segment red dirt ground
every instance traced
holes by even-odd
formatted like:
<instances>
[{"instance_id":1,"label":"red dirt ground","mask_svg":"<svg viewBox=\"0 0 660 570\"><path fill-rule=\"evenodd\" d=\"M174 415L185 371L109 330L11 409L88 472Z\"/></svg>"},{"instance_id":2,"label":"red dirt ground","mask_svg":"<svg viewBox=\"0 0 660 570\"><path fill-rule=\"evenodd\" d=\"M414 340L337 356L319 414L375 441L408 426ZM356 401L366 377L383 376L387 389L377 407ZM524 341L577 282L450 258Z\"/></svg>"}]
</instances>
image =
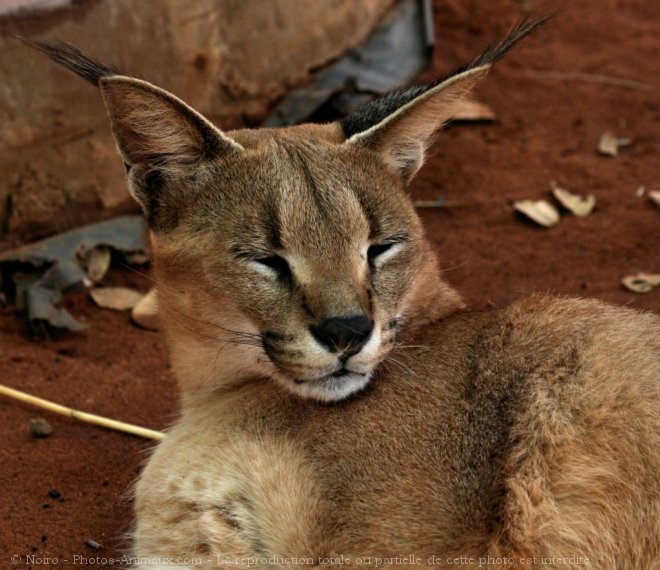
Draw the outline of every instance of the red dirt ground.
<instances>
[{"instance_id":1,"label":"red dirt ground","mask_svg":"<svg viewBox=\"0 0 660 570\"><path fill-rule=\"evenodd\" d=\"M447 279L463 292L471 307L502 306L530 291L544 291L593 297L659 312L660 289L645 295L630 294L620 286L621 276L639 271L660 272L660 209L635 193L639 186L660 190L658 171L660 100L655 92L580 81L560 81L529 76L532 70L591 73L627 78L657 86L657 64L660 54L660 5L644 0L587 0L567 3L553 21L496 67L479 92L480 99L493 107L499 117L496 123L453 127L443 134L411 190L415 198L432 198L441 195L465 205L420 212L442 260ZM55 429L49 439L31 439L27 423L41 412L0 398L0 488L0 569L29 567L27 555L59 558L59 567L73 566L74 556L111 556L120 554L131 526L131 487L152 445L136 438L53 416L46 416ZM171 423L177 412L177 392L168 368L162 335L130 326L127 315L96 309L82 293L67 300L74 314L92 325L87 332L47 341L28 341L20 318L8 307L0 320L0 382L82 409L158 429ZM538 5L533 1L493 0L486 2L446 0L436 4L438 44L433 73L440 73L470 59L490 40L502 36L514 20ZM594 193L598 201L596 212L585 220L565 215L558 227L548 230L521 221L512 213L512 200L546 198L552 178L575 192ZM596 155L598 136L607 129L634 142L613 159ZM114 271L107 283L128 283L146 291L148 281L132 273ZM98 552L84 543L87 537L103 544ZM62 499L52 499L47 493L55 488ZM42 561L33 568L55 567ZM12 567L11 555L20 557Z\"/></svg>"}]
</instances>

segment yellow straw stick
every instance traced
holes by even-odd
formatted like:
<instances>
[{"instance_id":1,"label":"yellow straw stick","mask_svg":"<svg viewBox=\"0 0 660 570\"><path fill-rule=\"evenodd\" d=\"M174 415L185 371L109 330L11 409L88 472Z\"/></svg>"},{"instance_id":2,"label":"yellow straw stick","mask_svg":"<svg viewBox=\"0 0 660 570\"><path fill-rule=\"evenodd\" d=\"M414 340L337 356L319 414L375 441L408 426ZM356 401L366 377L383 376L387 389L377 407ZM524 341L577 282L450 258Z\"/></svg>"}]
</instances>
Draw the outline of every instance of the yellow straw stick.
<instances>
[{"instance_id":1,"label":"yellow straw stick","mask_svg":"<svg viewBox=\"0 0 660 570\"><path fill-rule=\"evenodd\" d=\"M86 423L92 424L127 433L149 439L159 440L165 437L164 433L89 413L73 409L26 393L0 384L0 394L4 395L39 408L45 409L51 412L73 418Z\"/></svg>"}]
</instances>

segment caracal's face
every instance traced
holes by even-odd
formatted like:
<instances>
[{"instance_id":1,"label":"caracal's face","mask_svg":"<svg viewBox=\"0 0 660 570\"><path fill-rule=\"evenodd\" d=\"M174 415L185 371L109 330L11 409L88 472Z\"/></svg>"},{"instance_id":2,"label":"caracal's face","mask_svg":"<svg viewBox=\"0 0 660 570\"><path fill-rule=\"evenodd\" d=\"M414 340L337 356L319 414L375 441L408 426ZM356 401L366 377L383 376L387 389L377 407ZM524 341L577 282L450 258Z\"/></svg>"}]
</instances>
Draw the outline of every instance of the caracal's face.
<instances>
[{"instance_id":1,"label":"caracal's face","mask_svg":"<svg viewBox=\"0 0 660 570\"><path fill-rule=\"evenodd\" d=\"M195 281L182 286L196 301L187 304L191 327L197 322L213 322L218 328L218 343L228 342L248 345L255 360L266 361L266 371L288 389L300 395L326 401L339 400L363 388L395 342L396 336L405 319L406 295L423 261L420 223L398 177L369 151L350 149L317 136L315 128L302 127L277 131L259 131L259 138L241 137L241 130L231 135L247 149L238 157L218 162L193 181L188 204L178 207L178 223L167 239L181 258L189 258L201 271L195 272Z\"/></svg>"},{"instance_id":2,"label":"caracal's face","mask_svg":"<svg viewBox=\"0 0 660 570\"><path fill-rule=\"evenodd\" d=\"M425 150L442 124L457 116L460 106L488 70L511 46L543 23L543 17L522 21L507 37L463 69L434 84L395 91L368 104L338 123L224 133L176 96L144 81L126 76L85 56L72 45L37 41L34 46L60 64L99 87L107 108L117 146L126 168L129 190L144 211L152 234L161 313L167 313L166 326L174 367L186 399L198 388L202 398L207 391L262 375L272 377L296 394L326 401L340 400L362 389L393 345L407 313L433 312L443 291L423 291L434 262L404 187L423 164ZM229 345L238 345L246 350L222 350ZM225 375L216 378L217 369L225 368Z\"/></svg>"},{"instance_id":3,"label":"caracal's face","mask_svg":"<svg viewBox=\"0 0 660 570\"><path fill-rule=\"evenodd\" d=\"M424 154L439 127L456 116L459 106L497 58L544 20L532 19L520 23L507 38L462 70L437 83L394 92L367 105L340 122L324 125L305 125L276 130L260 129L225 133L172 94L146 82L123 75L92 60L70 45L44 42L34 44L53 59L99 87L109 115L117 147L125 165L131 194L142 207L152 233L161 309L168 313L166 328L175 370L180 382L205 388L200 393L261 375L272 377L296 394L326 401L340 400L363 388L392 346L410 303L423 296L424 279L414 279L432 265L417 216L403 188L423 164ZM222 350L231 343L251 348L251 352ZM218 368L226 368L226 374L214 380ZM427 298L425 307L433 311L433 301Z\"/></svg>"}]
</instances>

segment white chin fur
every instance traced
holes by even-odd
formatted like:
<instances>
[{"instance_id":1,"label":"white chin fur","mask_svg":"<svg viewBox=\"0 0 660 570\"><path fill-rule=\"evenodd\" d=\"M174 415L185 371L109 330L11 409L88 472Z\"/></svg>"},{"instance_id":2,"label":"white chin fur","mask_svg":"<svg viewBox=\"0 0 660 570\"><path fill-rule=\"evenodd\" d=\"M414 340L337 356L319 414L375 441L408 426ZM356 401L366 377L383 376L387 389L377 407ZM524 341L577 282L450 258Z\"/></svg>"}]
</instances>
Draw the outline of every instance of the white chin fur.
<instances>
[{"instance_id":1,"label":"white chin fur","mask_svg":"<svg viewBox=\"0 0 660 570\"><path fill-rule=\"evenodd\" d=\"M365 375L361 374L349 374L339 377L328 376L315 380L311 380L300 383L297 383L287 378L276 376L277 381L288 390L298 396L308 399L312 399L324 402L332 402L339 401L363 389L368 383L371 377L371 372Z\"/></svg>"}]
</instances>

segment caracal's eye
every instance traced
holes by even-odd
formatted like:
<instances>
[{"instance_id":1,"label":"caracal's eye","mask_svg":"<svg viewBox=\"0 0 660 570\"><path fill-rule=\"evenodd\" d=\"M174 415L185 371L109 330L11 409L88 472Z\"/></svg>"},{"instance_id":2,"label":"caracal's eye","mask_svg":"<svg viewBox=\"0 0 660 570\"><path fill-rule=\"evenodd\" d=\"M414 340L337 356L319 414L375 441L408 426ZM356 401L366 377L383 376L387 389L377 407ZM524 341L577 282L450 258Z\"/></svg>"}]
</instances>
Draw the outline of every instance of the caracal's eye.
<instances>
[{"instance_id":1,"label":"caracal's eye","mask_svg":"<svg viewBox=\"0 0 660 570\"><path fill-rule=\"evenodd\" d=\"M276 255L254 259L252 262L264 268L268 268L276 273L279 278L284 279L289 279L291 276L291 271L288 262L280 256Z\"/></svg>"},{"instance_id":2,"label":"caracal's eye","mask_svg":"<svg viewBox=\"0 0 660 570\"><path fill-rule=\"evenodd\" d=\"M392 239L372 244L367 250L367 260L369 265L373 270L380 266L402 248L404 239L399 238L397 239Z\"/></svg>"},{"instance_id":3,"label":"caracal's eye","mask_svg":"<svg viewBox=\"0 0 660 570\"><path fill-rule=\"evenodd\" d=\"M367 258L370 264L374 263L376 259L392 248L396 244L392 243L379 243L377 244L373 244L368 248L367 253Z\"/></svg>"}]
</instances>

